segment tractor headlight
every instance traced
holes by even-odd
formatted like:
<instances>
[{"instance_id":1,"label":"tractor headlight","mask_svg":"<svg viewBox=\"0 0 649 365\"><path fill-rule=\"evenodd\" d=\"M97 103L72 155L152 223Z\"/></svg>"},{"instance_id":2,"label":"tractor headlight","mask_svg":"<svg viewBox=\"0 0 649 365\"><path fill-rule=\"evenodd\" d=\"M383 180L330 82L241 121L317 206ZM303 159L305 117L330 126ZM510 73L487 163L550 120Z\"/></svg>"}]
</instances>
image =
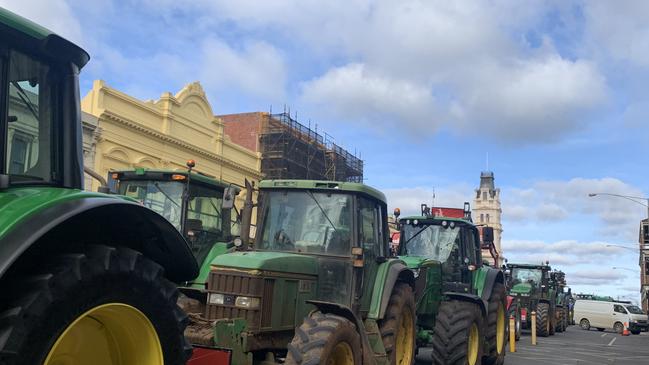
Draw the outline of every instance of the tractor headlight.
<instances>
[{"instance_id":1,"label":"tractor headlight","mask_svg":"<svg viewBox=\"0 0 649 365\"><path fill-rule=\"evenodd\" d=\"M258 298L242 296L238 296L235 301L235 306L238 307L248 309L255 309L259 307L260 303L260 299Z\"/></svg>"},{"instance_id":2,"label":"tractor headlight","mask_svg":"<svg viewBox=\"0 0 649 365\"><path fill-rule=\"evenodd\" d=\"M225 300L224 301L225 298L223 294L214 293L210 293L208 299L208 303L210 304L219 305L223 305Z\"/></svg>"}]
</instances>

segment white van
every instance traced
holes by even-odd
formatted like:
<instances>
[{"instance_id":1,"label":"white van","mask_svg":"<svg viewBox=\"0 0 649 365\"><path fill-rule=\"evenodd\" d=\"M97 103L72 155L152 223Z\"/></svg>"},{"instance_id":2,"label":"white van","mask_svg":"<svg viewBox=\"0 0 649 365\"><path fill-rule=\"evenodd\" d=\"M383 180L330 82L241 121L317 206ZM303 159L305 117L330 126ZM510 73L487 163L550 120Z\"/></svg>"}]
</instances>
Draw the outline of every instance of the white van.
<instances>
[{"instance_id":1,"label":"white van","mask_svg":"<svg viewBox=\"0 0 649 365\"><path fill-rule=\"evenodd\" d=\"M641 311L637 306L625 303L578 299L574 305L574 319L579 324L582 329L587 330L594 327L600 331L607 329L613 329L620 334L624 328L624 323L628 323L629 329L633 334L639 334L642 330L646 330L648 325L648 316Z\"/></svg>"}]
</instances>

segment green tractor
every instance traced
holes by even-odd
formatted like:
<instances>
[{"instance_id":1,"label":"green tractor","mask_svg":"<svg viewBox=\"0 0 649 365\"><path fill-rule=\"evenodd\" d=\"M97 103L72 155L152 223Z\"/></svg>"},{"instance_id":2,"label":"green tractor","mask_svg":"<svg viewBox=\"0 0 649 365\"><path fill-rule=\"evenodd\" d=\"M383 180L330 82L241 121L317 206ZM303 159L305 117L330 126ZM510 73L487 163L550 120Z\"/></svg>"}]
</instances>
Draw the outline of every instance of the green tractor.
<instances>
[{"instance_id":1,"label":"green tractor","mask_svg":"<svg viewBox=\"0 0 649 365\"><path fill-rule=\"evenodd\" d=\"M257 225L254 243L249 246L244 242L237 252L220 255L213 259L207 282L208 299L202 312L191 314L192 322L187 331L188 338L208 356L210 351L229 351L233 364L354 364L410 364L414 361L416 320L414 294L414 276L402 260L389 256L389 238L385 197L379 191L360 183L298 180L260 181ZM247 237L251 211L251 187L247 184L247 198L242 214L242 237Z\"/></svg>"},{"instance_id":2,"label":"green tractor","mask_svg":"<svg viewBox=\"0 0 649 365\"><path fill-rule=\"evenodd\" d=\"M116 183L116 191L120 194L135 199L146 207L158 213L171 222L187 241L200 268L198 277L194 278L187 286L201 291L205 290L211 262L215 257L234 250L234 238L239 236L240 223L234 204L235 197L240 193L240 188L205 175L193 172L195 163L192 159L187 162L188 171L138 169L112 172L111 177ZM183 292L187 293L187 288L183 288Z\"/></svg>"},{"instance_id":3,"label":"green tractor","mask_svg":"<svg viewBox=\"0 0 649 365\"><path fill-rule=\"evenodd\" d=\"M28 364L182 364L190 357L191 348L183 336L188 317L177 305L178 290L174 284L194 279L199 272L191 251L180 233L163 217L125 197L83 191L84 174L78 79L79 71L89 60L88 54L76 45L29 21L0 8L0 176L0 336L0 364Z\"/></svg>"},{"instance_id":4,"label":"green tractor","mask_svg":"<svg viewBox=\"0 0 649 365\"><path fill-rule=\"evenodd\" d=\"M564 332L571 323L570 314L570 309L571 291L568 287L566 291L566 286L565 273L561 271L553 271L550 276L550 285L556 292L556 306L555 317L557 325L556 326L556 332Z\"/></svg>"},{"instance_id":5,"label":"green tractor","mask_svg":"<svg viewBox=\"0 0 649 365\"><path fill-rule=\"evenodd\" d=\"M509 272L509 280L510 295L515 298L512 307L516 309L515 317L520 319L523 329L531 329L531 312L536 311L536 334L542 337L546 337L554 334L557 327L556 308L556 290L551 284L551 268L548 263L539 265L527 264L515 264L507 263L507 269Z\"/></svg>"},{"instance_id":6,"label":"green tractor","mask_svg":"<svg viewBox=\"0 0 649 365\"><path fill-rule=\"evenodd\" d=\"M485 265L482 260L480 232L471 220L469 206L466 202L463 219L431 215L429 207L422 203L422 215L399 218L400 233L399 258L405 261L416 277L415 290L417 321L417 361L422 363L445 364L500 364L504 363L506 335L506 293L504 275L500 270ZM483 243L493 242L493 230L488 227L482 227Z\"/></svg>"}]
</instances>

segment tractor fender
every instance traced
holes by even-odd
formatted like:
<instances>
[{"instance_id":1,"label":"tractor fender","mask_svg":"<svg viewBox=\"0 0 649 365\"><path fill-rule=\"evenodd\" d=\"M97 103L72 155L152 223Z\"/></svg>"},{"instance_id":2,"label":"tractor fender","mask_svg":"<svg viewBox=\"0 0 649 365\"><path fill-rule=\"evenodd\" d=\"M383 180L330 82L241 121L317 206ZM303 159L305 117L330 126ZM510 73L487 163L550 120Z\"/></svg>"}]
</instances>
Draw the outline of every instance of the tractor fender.
<instances>
[{"instance_id":1,"label":"tractor fender","mask_svg":"<svg viewBox=\"0 0 649 365\"><path fill-rule=\"evenodd\" d=\"M164 267L166 276L171 280L177 282L192 280L198 275L198 266L187 243L179 232L172 224L159 214L134 202L112 196L97 194L89 194L78 198L56 202L45 207L37 209L21 220L3 237L0 247L0 278L23 257L27 260L33 255L45 255L72 249L87 243L98 243L123 246L136 250Z\"/></svg>"},{"instance_id":2,"label":"tractor fender","mask_svg":"<svg viewBox=\"0 0 649 365\"><path fill-rule=\"evenodd\" d=\"M504 276L501 270L494 269L490 269L486 272L486 276L484 282L484 286L481 294L481 298L485 301L488 302L494 287L496 283L504 283Z\"/></svg>"},{"instance_id":3,"label":"tractor fender","mask_svg":"<svg viewBox=\"0 0 649 365\"><path fill-rule=\"evenodd\" d=\"M476 304L479 306L482 313L485 319L487 315L488 301L483 300L482 298L476 295L467 293L451 292L444 292L443 295L451 299L471 302Z\"/></svg>"},{"instance_id":4,"label":"tractor fender","mask_svg":"<svg viewBox=\"0 0 649 365\"><path fill-rule=\"evenodd\" d=\"M306 302L315 306L317 310L325 314L333 314L347 319L356 325L356 329L360 336L362 349L363 364L374 364L374 356L364 324L362 320L354 314L352 310L348 307L340 304L329 302L313 300L307 300Z\"/></svg>"},{"instance_id":5,"label":"tractor fender","mask_svg":"<svg viewBox=\"0 0 649 365\"><path fill-rule=\"evenodd\" d=\"M414 273L407 267L403 261L397 259L393 259L380 264L377 270L376 279L373 290L368 318L378 320L384 317L393 288L398 280L407 283L414 289L415 282Z\"/></svg>"}]
</instances>

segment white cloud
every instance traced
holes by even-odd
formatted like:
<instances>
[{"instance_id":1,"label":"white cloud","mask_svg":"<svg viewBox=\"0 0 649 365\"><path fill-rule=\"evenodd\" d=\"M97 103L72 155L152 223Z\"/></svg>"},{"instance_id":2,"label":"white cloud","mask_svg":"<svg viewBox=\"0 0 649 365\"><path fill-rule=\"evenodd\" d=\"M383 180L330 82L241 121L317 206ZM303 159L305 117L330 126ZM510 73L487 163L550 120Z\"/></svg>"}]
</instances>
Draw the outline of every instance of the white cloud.
<instances>
[{"instance_id":1,"label":"white cloud","mask_svg":"<svg viewBox=\"0 0 649 365\"><path fill-rule=\"evenodd\" d=\"M355 63L330 70L325 74L302 85L303 98L307 102L324 107L332 107L341 116L345 116L350 120L360 120L371 123L375 128L377 120L393 128L395 122L403 121L410 127L417 125L424 129L435 124L434 101L429 89L402 79L393 79L388 76L371 72L364 64Z\"/></svg>"}]
</instances>

